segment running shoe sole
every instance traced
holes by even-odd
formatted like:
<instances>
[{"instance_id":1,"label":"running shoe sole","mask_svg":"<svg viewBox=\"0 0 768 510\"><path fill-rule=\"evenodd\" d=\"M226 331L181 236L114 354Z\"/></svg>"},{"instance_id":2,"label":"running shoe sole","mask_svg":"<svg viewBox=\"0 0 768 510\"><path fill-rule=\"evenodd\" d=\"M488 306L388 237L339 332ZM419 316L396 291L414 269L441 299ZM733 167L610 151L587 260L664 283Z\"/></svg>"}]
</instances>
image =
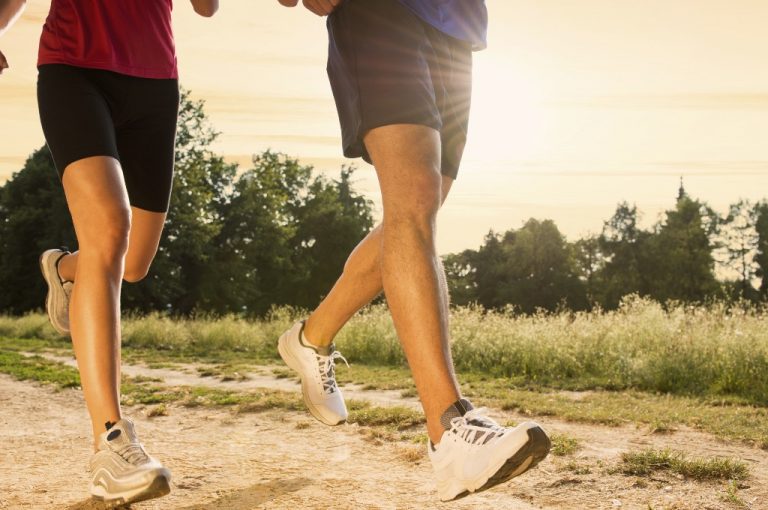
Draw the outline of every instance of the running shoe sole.
<instances>
[{"instance_id":1,"label":"running shoe sole","mask_svg":"<svg viewBox=\"0 0 768 510\"><path fill-rule=\"evenodd\" d=\"M92 499L102 502L106 508L110 509L119 507L164 496L170 493L169 475L163 474L159 474L150 485L135 494L129 495L124 495L108 499L101 496L92 495Z\"/></svg>"},{"instance_id":2,"label":"running shoe sole","mask_svg":"<svg viewBox=\"0 0 768 510\"><path fill-rule=\"evenodd\" d=\"M528 440L513 456L506 460L482 486L474 491L474 493L481 492L507 481L524 473L538 465L548 454L551 448L551 441L545 432L540 427L536 426L527 430ZM470 491L464 491L453 499L460 499L470 494Z\"/></svg>"}]
</instances>

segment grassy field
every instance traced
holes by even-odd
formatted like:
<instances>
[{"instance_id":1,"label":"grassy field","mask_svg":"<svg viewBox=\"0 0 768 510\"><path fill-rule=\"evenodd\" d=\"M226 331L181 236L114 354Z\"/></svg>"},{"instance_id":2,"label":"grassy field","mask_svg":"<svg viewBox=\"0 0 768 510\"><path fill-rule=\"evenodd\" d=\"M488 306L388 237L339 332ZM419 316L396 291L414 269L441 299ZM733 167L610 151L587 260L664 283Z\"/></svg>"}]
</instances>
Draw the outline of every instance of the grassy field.
<instances>
[{"instance_id":1,"label":"grassy field","mask_svg":"<svg viewBox=\"0 0 768 510\"><path fill-rule=\"evenodd\" d=\"M574 390L633 390L724 399L768 407L768 310L753 308L726 309L724 305L705 307L673 306L666 310L653 301L628 299L619 310L610 312L545 314L527 316L462 308L453 311L452 331L454 359L458 371L508 379L511 384ZM160 315L126 319L123 326L123 343L127 353L153 353L159 359L198 359L215 361L252 362L276 360L275 339L302 313L289 309L278 309L264 320L250 321L231 316L179 320ZM351 363L376 366L405 367L406 363L386 309L379 306L370 308L353 319L341 332L335 343ZM0 337L48 340L52 346L67 340L58 338L41 314L19 318L0 317Z\"/></svg>"},{"instance_id":2,"label":"grassy field","mask_svg":"<svg viewBox=\"0 0 768 510\"><path fill-rule=\"evenodd\" d=\"M685 425L768 449L768 310L760 308L728 308L718 304L707 307L661 306L654 302L635 298L627 300L619 310L611 312L543 314L528 316L466 308L453 310L452 332L454 360L466 395L480 403L535 416L556 416L569 421L617 425L636 422L660 434ZM199 374L235 380L255 365L277 364L276 339L302 312L280 308L263 320L251 321L236 317L175 319L157 314L123 321L124 358L129 362L143 362L153 366L196 362ZM410 397L416 393L386 308L377 305L356 316L337 338L337 345L353 366L338 368L339 382L356 382L369 389L395 389ZM16 318L0 316L0 354L46 350L70 352L69 340L58 337L41 314ZM276 377L291 377L289 370L274 369ZM2 371L19 370L7 365Z\"/></svg>"}]
</instances>

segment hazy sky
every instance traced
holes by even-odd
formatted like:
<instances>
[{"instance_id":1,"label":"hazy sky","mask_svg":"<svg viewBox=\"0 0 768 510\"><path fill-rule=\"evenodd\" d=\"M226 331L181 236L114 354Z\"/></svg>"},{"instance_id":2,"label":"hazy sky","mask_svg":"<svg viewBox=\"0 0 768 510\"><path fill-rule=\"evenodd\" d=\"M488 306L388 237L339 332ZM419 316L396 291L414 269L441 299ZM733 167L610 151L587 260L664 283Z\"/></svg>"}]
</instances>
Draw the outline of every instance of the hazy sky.
<instances>
[{"instance_id":1,"label":"hazy sky","mask_svg":"<svg viewBox=\"0 0 768 510\"><path fill-rule=\"evenodd\" d=\"M756 199L768 197L768 35L768 3L764 0L487 0L491 19L489 49L475 55L475 89L470 138L457 184L441 215L440 252L477 248L487 231L517 228L529 217L552 218L570 239L599 230L620 200L635 202L644 214L646 226L654 222L662 210L672 206L681 174L688 192L722 211L741 197ZM197 18L187 1L176 1L174 14L181 82L197 98L206 99L206 110L222 135L215 148L229 158L247 164L251 154L269 148L293 155L325 172L336 173L341 163L337 120L325 72L326 39L324 21L301 9L284 9L271 0L222 0L220 12L212 19ZM50 2L31 0L25 16L0 42L12 66L0 79L0 182L22 166L27 155L43 143L35 102L37 39ZM373 169L359 161L358 188L379 202Z\"/></svg>"}]
</instances>

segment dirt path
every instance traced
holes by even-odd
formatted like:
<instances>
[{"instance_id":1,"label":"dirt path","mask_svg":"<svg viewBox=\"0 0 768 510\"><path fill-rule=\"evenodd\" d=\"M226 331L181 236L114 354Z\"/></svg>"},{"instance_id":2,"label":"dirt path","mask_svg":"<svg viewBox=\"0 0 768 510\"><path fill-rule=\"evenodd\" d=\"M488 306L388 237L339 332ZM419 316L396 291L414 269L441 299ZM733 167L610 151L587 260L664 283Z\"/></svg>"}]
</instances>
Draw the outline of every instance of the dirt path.
<instances>
[{"instance_id":1,"label":"dirt path","mask_svg":"<svg viewBox=\"0 0 768 510\"><path fill-rule=\"evenodd\" d=\"M355 509L484 508L526 510L531 508L566 509L679 509L725 509L746 508L728 500L725 482L701 483L663 474L640 478L613 473L610 468L618 463L621 452L649 447L682 450L693 456L724 456L740 458L749 464L752 474L737 493L748 509L768 510L768 452L724 442L705 434L685 429L668 435L654 435L631 426L616 428L572 424L546 418L540 419L549 430L578 438L582 448L573 456L548 458L537 469L501 487L448 504L436 502L429 463L419 447L406 443L374 445L360 434L358 426L325 427L304 414L281 411L235 415L225 410L191 409L171 406L169 416L147 418L144 407L128 407L125 412L134 417L145 446L171 468L174 474L172 495L158 501L135 505L134 509ZM90 426L79 390L55 392L49 388L0 376L0 509L61 508L69 510L95 508L87 499L87 462ZM126 374L162 378L167 385L202 385L241 390L266 387L298 392L298 385L293 380L270 377L268 368L240 383L193 375L197 370L183 371L126 366ZM383 392L344 388L347 396L385 405L419 406L415 400L400 398L398 392ZM521 416L510 413L496 413L497 419L523 420Z\"/></svg>"}]
</instances>

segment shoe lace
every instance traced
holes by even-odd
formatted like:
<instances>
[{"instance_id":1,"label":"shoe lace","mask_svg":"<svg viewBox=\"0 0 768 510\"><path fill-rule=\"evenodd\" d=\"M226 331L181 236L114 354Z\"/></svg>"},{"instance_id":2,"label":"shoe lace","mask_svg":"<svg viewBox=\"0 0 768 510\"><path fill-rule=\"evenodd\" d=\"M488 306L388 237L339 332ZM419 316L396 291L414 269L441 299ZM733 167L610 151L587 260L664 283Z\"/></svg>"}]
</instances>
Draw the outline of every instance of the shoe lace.
<instances>
[{"instance_id":1,"label":"shoe lace","mask_svg":"<svg viewBox=\"0 0 768 510\"><path fill-rule=\"evenodd\" d=\"M149 457L143 447L140 443L129 443L117 451L116 453L129 463L133 465L139 465L149 461Z\"/></svg>"},{"instance_id":2,"label":"shoe lace","mask_svg":"<svg viewBox=\"0 0 768 510\"><path fill-rule=\"evenodd\" d=\"M348 368L350 366L344 356L339 352L335 350L332 350L331 354L326 356L320 354L316 354L317 361L323 387L324 393L331 394L337 390L337 384L335 378L335 359L342 359Z\"/></svg>"},{"instance_id":3,"label":"shoe lace","mask_svg":"<svg viewBox=\"0 0 768 510\"><path fill-rule=\"evenodd\" d=\"M468 411L465 415L451 419L451 432L457 434L465 441L471 444L485 444L495 437L499 437L505 433L507 429L501 426L492 419L486 416L487 408L481 407Z\"/></svg>"}]
</instances>

